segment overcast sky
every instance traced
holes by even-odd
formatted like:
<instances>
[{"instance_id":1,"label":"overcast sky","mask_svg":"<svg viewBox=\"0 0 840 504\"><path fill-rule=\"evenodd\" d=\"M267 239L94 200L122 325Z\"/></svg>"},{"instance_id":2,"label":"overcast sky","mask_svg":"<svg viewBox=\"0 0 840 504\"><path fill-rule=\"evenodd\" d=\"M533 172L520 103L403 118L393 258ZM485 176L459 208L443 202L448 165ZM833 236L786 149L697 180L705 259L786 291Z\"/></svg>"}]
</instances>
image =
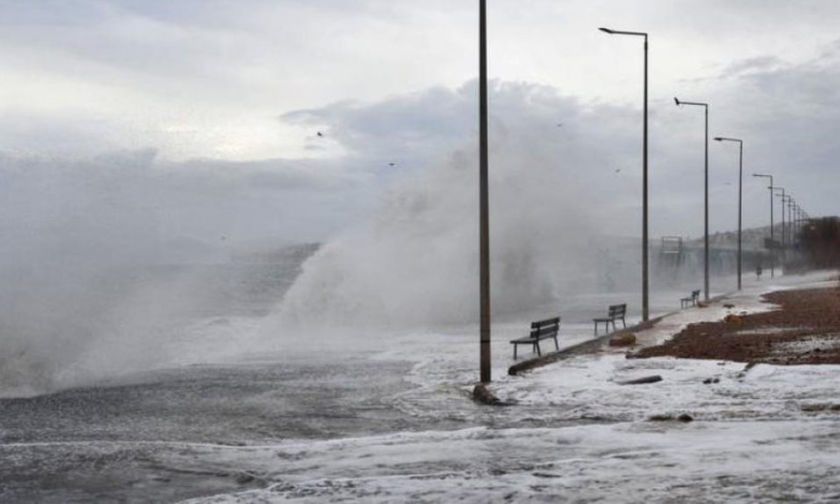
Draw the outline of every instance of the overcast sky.
<instances>
[{"instance_id":1,"label":"overcast sky","mask_svg":"<svg viewBox=\"0 0 840 504\"><path fill-rule=\"evenodd\" d=\"M228 0L0 0L0 152L5 183L4 223L14 228L51 219L69 204L86 215L110 212L106 224L141 207L158 223L155 235L255 239L266 236L295 240L324 240L377 208L384 189L419 176L457 151L472 151L477 130L477 2L473 0ZM774 174L811 215L836 214L836 126L840 120L840 2L755 0L489 0L489 73L494 82L491 97L491 144L502 144L508 164L495 169L528 177L528 165L516 166L510 152L535 150L583 189L582 200L610 233L638 236L641 152L642 40L603 34L597 26L650 32L650 154L652 235L698 236L702 231L703 118L701 108L676 107L671 98L710 102L710 134L744 138L744 226L768 223L766 185L748 175L756 171ZM710 147L712 231L736 228L737 147L713 143ZM30 199L46 193L64 195L36 205ZM70 198L57 185L73 185ZM131 198L102 198L115 191Z\"/></svg>"}]
</instances>

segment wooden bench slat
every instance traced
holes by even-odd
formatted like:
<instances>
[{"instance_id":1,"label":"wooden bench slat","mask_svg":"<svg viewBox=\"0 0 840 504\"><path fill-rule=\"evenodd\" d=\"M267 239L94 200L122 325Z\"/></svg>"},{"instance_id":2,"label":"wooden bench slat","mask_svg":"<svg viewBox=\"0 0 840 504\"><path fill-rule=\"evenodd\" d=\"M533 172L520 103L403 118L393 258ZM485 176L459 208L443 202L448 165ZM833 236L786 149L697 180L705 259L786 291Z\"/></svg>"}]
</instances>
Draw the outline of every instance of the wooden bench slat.
<instances>
[{"instance_id":1,"label":"wooden bench slat","mask_svg":"<svg viewBox=\"0 0 840 504\"><path fill-rule=\"evenodd\" d=\"M549 334L555 334L558 332L559 326L556 325L551 327L546 327L539 329L535 329L530 332L530 337L538 337Z\"/></svg>"}]
</instances>

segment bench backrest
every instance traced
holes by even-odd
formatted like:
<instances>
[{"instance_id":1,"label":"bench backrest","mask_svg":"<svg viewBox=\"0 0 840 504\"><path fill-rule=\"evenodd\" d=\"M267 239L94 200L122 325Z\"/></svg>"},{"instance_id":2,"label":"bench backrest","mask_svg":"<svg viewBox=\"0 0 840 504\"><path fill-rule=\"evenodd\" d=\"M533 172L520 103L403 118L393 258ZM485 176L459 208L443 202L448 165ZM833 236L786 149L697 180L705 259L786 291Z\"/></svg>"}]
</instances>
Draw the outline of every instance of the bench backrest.
<instances>
[{"instance_id":1,"label":"bench backrest","mask_svg":"<svg viewBox=\"0 0 840 504\"><path fill-rule=\"evenodd\" d=\"M700 292L699 288L698 290L696 290L692 291L691 296L693 298L699 298Z\"/></svg>"},{"instance_id":2,"label":"bench backrest","mask_svg":"<svg viewBox=\"0 0 840 504\"><path fill-rule=\"evenodd\" d=\"M545 335L556 335L559 329L560 321L560 316L552 318L534 322L531 323L531 329L530 338L538 338Z\"/></svg>"},{"instance_id":3,"label":"bench backrest","mask_svg":"<svg viewBox=\"0 0 840 504\"><path fill-rule=\"evenodd\" d=\"M617 305L609 305L608 317L613 318L624 318L626 311L626 304L621 304Z\"/></svg>"}]
</instances>

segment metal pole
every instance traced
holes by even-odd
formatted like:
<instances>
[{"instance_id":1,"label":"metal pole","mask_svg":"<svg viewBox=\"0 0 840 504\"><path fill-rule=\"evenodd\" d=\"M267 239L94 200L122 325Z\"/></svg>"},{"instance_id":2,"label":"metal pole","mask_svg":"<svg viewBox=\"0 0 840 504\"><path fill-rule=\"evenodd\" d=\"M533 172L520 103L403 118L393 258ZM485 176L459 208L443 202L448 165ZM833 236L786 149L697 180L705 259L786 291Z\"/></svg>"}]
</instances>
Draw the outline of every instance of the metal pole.
<instances>
[{"instance_id":1,"label":"metal pole","mask_svg":"<svg viewBox=\"0 0 840 504\"><path fill-rule=\"evenodd\" d=\"M708 125L708 104L705 107L705 142L704 146L705 150L704 155L704 290L705 302L709 302L709 235L709 183L708 160L708 148L709 144Z\"/></svg>"},{"instance_id":2,"label":"metal pole","mask_svg":"<svg viewBox=\"0 0 840 504\"><path fill-rule=\"evenodd\" d=\"M644 110L643 133L643 217L642 250L643 254L642 258L643 262L642 297L642 317L643 321L648 321L649 317L649 297L648 242L648 37L646 33L644 36Z\"/></svg>"},{"instance_id":3,"label":"metal pole","mask_svg":"<svg viewBox=\"0 0 840 504\"><path fill-rule=\"evenodd\" d=\"M786 219L785 240L786 248L789 247L790 227L791 225L789 217L787 215L786 205L789 200L790 195L784 195L782 198L782 212Z\"/></svg>"},{"instance_id":4,"label":"metal pole","mask_svg":"<svg viewBox=\"0 0 840 504\"><path fill-rule=\"evenodd\" d=\"M793 202L791 197L788 197L788 222L792 224L789 227L789 247L793 250L794 241L795 225L792 218L792 214L791 210Z\"/></svg>"},{"instance_id":5,"label":"metal pole","mask_svg":"<svg viewBox=\"0 0 840 504\"><path fill-rule=\"evenodd\" d=\"M479 209L480 215L480 383L489 383L491 379L491 367L490 344L491 340L490 323L490 279L489 256L489 209L488 186L488 116L486 34L486 0L480 0L479 55L479 124L480 136L479 140L480 158Z\"/></svg>"},{"instance_id":6,"label":"metal pole","mask_svg":"<svg viewBox=\"0 0 840 504\"><path fill-rule=\"evenodd\" d=\"M715 137L714 140L719 141L724 141L737 142L739 145L739 182L738 205L738 249L737 264L738 286L738 290L741 290L742 256L742 181L743 141L742 139L727 137Z\"/></svg>"},{"instance_id":7,"label":"metal pole","mask_svg":"<svg viewBox=\"0 0 840 504\"><path fill-rule=\"evenodd\" d=\"M770 196L770 221L771 227L770 231L771 245L770 255L771 267L771 278L774 278L775 249L774 235L774 231L773 192L773 178L774 177L770 176L771 183L769 188Z\"/></svg>"},{"instance_id":8,"label":"metal pole","mask_svg":"<svg viewBox=\"0 0 840 504\"><path fill-rule=\"evenodd\" d=\"M738 283L738 290L741 290L742 286L742 208L742 170L743 148L743 142L739 140L739 186L738 209L738 254L737 261Z\"/></svg>"},{"instance_id":9,"label":"metal pole","mask_svg":"<svg viewBox=\"0 0 840 504\"><path fill-rule=\"evenodd\" d=\"M774 192L774 194L781 197L782 203L781 221L782 231L781 241L782 261L782 265L784 265L784 251L785 229L784 202L785 189L781 187L774 186L773 191L781 191L781 195Z\"/></svg>"},{"instance_id":10,"label":"metal pole","mask_svg":"<svg viewBox=\"0 0 840 504\"><path fill-rule=\"evenodd\" d=\"M781 233L782 231L781 242L781 246L783 255L784 255L784 251L786 244L786 229L784 207L785 192L782 188L781 203L781 214L782 220L781 222L782 226Z\"/></svg>"},{"instance_id":11,"label":"metal pole","mask_svg":"<svg viewBox=\"0 0 840 504\"><path fill-rule=\"evenodd\" d=\"M643 201L642 234L642 319L646 322L649 318L649 309L648 236L648 34L644 32L614 30L602 27L598 29L609 34L644 36L644 77L643 122Z\"/></svg>"},{"instance_id":12,"label":"metal pole","mask_svg":"<svg viewBox=\"0 0 840 504\"><path fill-rule=\"evenodd\" d=\"M708 184L709 179L708 164L708 150L709 140L708 129L709 107L707 103L700 102L682 101L675 97L674 100L677 106L684 105L704 106L705 125L704 162L704 289L705 301L709 302L709 236L708 227L709 223Z\"/></svg>"},{"instance_id":13,"label":"metal pole","mask_svg":"<svg viewBox=\"0 0 840 504\"><path fill-rule=\"evenodd\" d=\"M771 278L774 278L774 258L775 254L774 243L774 231L773 200L774 192L773 179L773 175L753 173L753 177L770 178L770 186L768 187L770 194L770 248L769 246L770 256Z\"/></svg>"},{"instance_id":14,"label":"metal pole","mask_svg":"<svg viewBox=\"0 0 840 504\"><path fill-rule=\"evenodd\" d=\"M791 210L795 206L795 202L791 199L788 204L790 220L792 224L791 229L791 246L793 250L795 244L796 228L797 225L795 217L795 213L792 213Z\"/></svg>"}]
</instances>

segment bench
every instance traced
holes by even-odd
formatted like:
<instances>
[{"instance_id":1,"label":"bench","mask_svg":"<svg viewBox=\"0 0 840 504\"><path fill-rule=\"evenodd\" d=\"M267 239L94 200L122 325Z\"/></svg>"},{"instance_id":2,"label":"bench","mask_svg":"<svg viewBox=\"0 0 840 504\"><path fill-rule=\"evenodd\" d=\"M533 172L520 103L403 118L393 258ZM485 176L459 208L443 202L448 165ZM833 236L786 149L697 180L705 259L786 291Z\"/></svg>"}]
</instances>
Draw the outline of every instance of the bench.
<instances>
[{"instance_id":1,"label":"bench","mask_svg":"<svg viewBox=\"0 0 840 504\"><path fill-rule=\"evenodd\" d=\"M514 361L517 357L517 349L519 345L531 345L534 351L541 357L541 352L539 342L544 339L553 338L554 340L556 349L559 350L559 346L557 340L557 336L560 324L560 316L531 323L531 331L529 335L524 337L518 338L509 342L514 345Z\"/></svg>"},{"instance_id":2,"label":"bench","mask_svg":"<svg viewBox=\"0 0 840 504\"><path fill-rule=\"evenodd\" d=\"M696 306L699 299L700 291L699 289L691 292L690 297L685 297L680 299L681 304L681 308L684 308L690 305L692 306Z\"/></svg>"},{"instance_id":3,"label":"bench","mask_svg":"<svg viewBox=\"0 0 840 504\"><path fill-rule=\"evenodd\" d=\"M617 331L615 322L618 318L622 321L624 329L626 326L625 318L626 310L626 304L620 304L616 305L610 305L608 309L608 313L607 317L593 319L594 325L594 334L598 335L598 323L604 323L606 332L609 332L609 324L612 323L614 332L616 329Z\"/></svg>"}]
</instances>

